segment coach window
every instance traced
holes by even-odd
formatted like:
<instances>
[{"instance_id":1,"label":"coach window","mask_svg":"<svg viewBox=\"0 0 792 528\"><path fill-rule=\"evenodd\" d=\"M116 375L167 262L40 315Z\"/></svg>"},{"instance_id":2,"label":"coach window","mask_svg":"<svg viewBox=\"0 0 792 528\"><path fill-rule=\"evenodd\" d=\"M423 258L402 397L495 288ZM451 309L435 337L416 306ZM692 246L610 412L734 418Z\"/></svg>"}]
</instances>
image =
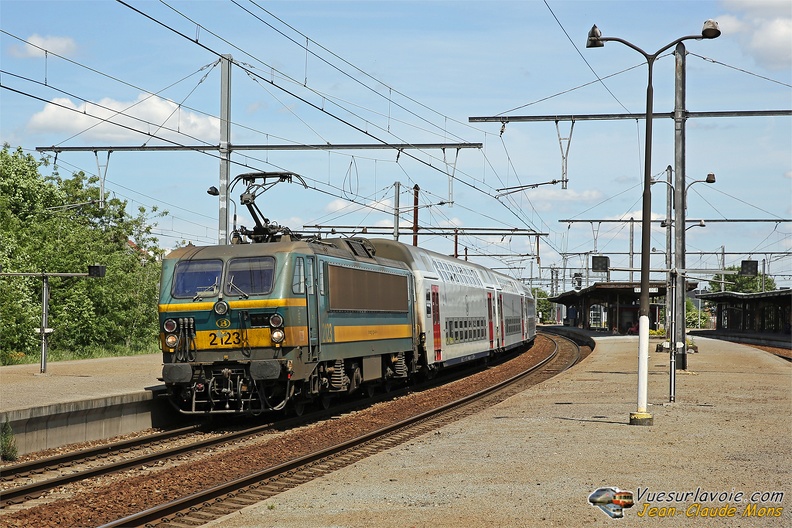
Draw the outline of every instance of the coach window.
<instances>
[{"instance_id":1,"label":"coach window","mask_svg":"<svg viewBox=\"0 0 792 528\"><path fill-rule=\"evenodd\" d=\"M244 296L252 294L266 294L271 292L273 288L275 260L271 257L234 258L229 262L224 289L227 296Z\"/></svg>"},{"instance_id":2,"label":"coach window","mask_svg":"<svg viewBox=\"0 0 792 528\"><path fill-rule=\"evenodd\" d=\"M305 280L303 271L304 267L303 258L296 258L295 261L293 276L293 284L292 289L293 293L298 294L305 294Z\"/></svg>"}]
</instances>

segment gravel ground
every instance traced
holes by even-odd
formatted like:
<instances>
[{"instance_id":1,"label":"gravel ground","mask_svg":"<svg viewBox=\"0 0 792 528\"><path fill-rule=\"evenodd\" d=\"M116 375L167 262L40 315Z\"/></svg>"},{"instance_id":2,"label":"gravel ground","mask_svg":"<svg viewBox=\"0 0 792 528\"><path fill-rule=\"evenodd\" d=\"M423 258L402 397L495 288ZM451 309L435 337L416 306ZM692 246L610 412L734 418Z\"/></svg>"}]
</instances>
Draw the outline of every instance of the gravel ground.
<instances>
[{"instance_id":1,"label":"gravel ground","mask_svg":"<svg viewBox=\"0 0 792 528\"><path fill-rule=\"evenodd\" d=\"M0 510L0 525L19 528L68 526L72 528L94 527L210 486L246 475L253 469L271 467L313 451L382 427L492 385L496 380L507 379L535 364L552 349L551 341L540 337L534 347L507 362L484 371L438 387L410 394L312 425L271 434L223 448L212 448L196 454L179 456L169 461L68 485L45 499L36 501L36 505Z\"/></svg>"},{"instance_id":2,"label":"gravel ground","mask_svg":"<svg viewBox=\"0 0 792 528\"><path fill-rule=\"evenodd\" d=\"M676 403L669 403L668 356L651 354L649 365L649 411L654 417L654 426L629 426L629 414L636 410L637 337L607 337L598 339L596 351L575 368L518 395L482 413L294 489L208 525L214 528L283 527L344 527L573 526L653 526L748 526L792 526L792 447L788 438L792 437L792 363L748 346L698 337L699 353L689 356L689 371L676 373ZM588 496L599 487L615 487L633 492L635 503L618 522L587 502ZM648 498L645 492L690 493L685 499L663 502ZM786 493L767 502L745 503L753 492ZM693 500L696 491L726 493L715 500ZM765 517L745 517L746 508ZM650 519L648 513L669 514L676 515ZM716 517L700 517L714 512ZM730 517L728 507L736 508Z\"/></svg>"}]
</instances>

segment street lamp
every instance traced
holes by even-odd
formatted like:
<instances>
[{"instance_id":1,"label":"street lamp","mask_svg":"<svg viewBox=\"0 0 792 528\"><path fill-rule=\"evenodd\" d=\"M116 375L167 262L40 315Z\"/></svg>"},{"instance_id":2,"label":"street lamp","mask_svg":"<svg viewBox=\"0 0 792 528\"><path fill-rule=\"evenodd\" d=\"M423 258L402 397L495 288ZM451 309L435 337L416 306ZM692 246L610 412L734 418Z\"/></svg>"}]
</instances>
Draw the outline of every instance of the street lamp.
<instances>
[{"instance_id":1,"label":"street lamp","mask_svg":"<svg viewBox=\"0 0 792 528\"><path fill-rule=\"evenodd\" d=\"M234 240L239 240L240 235L237 231L237 206L235 201L231 197L226 196L226 200L231 202L234 205L233 220L231 236L232 244L235 243ZM206 191L208 195L213 196L220 196L220 193L217 187L211 185ZM230 193L233 187L228 191ZM228 243L227 239L224 244Z\"/></svg>"},{"instance_id":2,"label":"street lamp","mask_svg":"<svg viewBox=\"0 0 792 528\"><path fill-rule=\"evenodd\" d=\"M653 54L649 54L628 41L614 37L604 37L595 24L589 31L586 48L603 47L605 42L610 41L620 42L643 55L648 64L648 80L646 94L646 108L645 157L642 211L642 231L639 322L638 399L636 412L630 414L630 425L653 425L653 417L647 410L648 361L649 337L649 298L650 268L649 255L651 243L651 170L653 103L652 73L654 61L664 51L685 40L715 39L721 34L717 22L708 19L704 24L700 35L691 35L679 38L666 45Z\"/></svg>"},{"instance_id":3,"label":"street lamp","mask_svg":"<svg viewBox=\"0 0 792 528\"><path fill-rule=\"evenodd\" d=\"M672 262L672 249L671 244L672 240L671 229L672 208L674 192L674 187L672 181L673 168L669 165L666 169L667 180L652 180L652 184L660 182L665 183L668 187L667 192L666 215L666 219L661 222L661 227L666 229L666 252L665 259L666 269L665 322L666 338L672 343L672 336L673 306L670 292L672 288L672 276L671 272Z\"/></svg>"},{"instance_id":4,"label":"street lamp","mask_svg":"<svg viewBox=\"0 0 792 528\"><path fill-rule=\"evenodd\" d=\"M687 194L690 187L696 183L705 183L712 184L716 182L716 178L714 173L708 173L705 179L701 180L695 180L686 186L684 192L684 204L685 210L687 207Z\"/></svg>"},{"instance_id":5,"label":"street lamp","mask_svg":"<svg viewBox=\"0 0 792 528\"><path fill-rule=\"evenodd\" d=\"M687 370L686 339L686 310L685 233L694 227L706 227L704 219L685 228L686 218L686 200L687 192L694 183L715 183L716 179L714 173L709 173L705 179L693 181L685 187L679 186L681 196L677 200L677 190L669 181L657 180L652 180L652 184L660 182L667 183L671 195L676 206L675 220L665 220L661 222L661 226L666 228L667 245L670 254L670 229L673 225L675 236L675 265L672 270L669 263L668 283L666 299L668 305L670 299L670 332L667 332L670 350L670 380L669 401L675 402L675 370ZM667 209L670 211L670 200ZM666 216L670 218L670 212ZM671 171L670 165L667 170ZM685 182L683 177L680 181Z\"/></svg>"},{"instance_id":6,"label":"street lamp","mask_svg":"<svg viewBox=\"0 0 792 528\"><path fill-rule=\"evenodd\" d=\"M673 349L679 352L676 356L676 368L687 371L686 336L686 289L687 275L685 271L686 267L686 221L687 195L691 186L697 183L715 184L716 180L715 173L708 173L705 179L695 180L683 187L685 180L684 175L677 179L680 197L675 196L676 211L675 244L677 251L675 261L675 267L677 271L675 283L675 289L678 294L675 302L673 311L681 323L676 326L672 342L679 347ZM671 392L671 401L675 401L675 394Z\"/></svg>"}]
</instances>

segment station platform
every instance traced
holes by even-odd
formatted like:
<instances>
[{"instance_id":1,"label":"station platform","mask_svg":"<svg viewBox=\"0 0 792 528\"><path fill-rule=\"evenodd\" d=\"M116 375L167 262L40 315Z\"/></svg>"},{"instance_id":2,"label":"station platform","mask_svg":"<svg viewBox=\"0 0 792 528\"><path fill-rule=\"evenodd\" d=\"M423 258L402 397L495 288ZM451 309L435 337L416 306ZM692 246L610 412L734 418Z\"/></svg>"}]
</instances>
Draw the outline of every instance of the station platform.
<instances>
[{"instance_id":1,"label":"station platform","mask_svg":"<svg viewBox=\"0 0 792 528\"><path fill-rule=\"evenodd\" d=\"M156 392L165 388L157 378L161 376L162 362L160 353L136 356L53 362L47 363L46 372L42 374L40 364L0 366L0 423L9 422L15 435L18 454L58 447L65 444L95 440L131 433L155 426L158 414L154 411L161 407L155 400Z\"/></svg>"},{"instance_id":2,"label":"station platform","mask_svg":"<svg viewBox=\"0 0 792 528\"><path fill-rule=\"evenodd\" d=\"M634 336L605 336L591 332L597 346L591 355L570 370L510 398L492 408L210 523L211 528L296 527L378 527L382 528L484 526L492 527L649 526L792 526L792 362L750 346L697 337L698 353L688 355L688 371L676 371L675 402L670 402L669 354L655 354L655 340L650 341L648 393L653 426L630 425L630 414L636 411L638 338ZM623 507L617 520L605 511L613 506L613 489L631 494L632 507ZM589 499L596 493L603 500L601 509Z\"/></svg>"},{"instance_id":3,"label":"station platform","mask_svg":"<svg viewBox=\"0 0 792 528\"><path fill-rule=\"evenodd\" d=\"M653 425L629 425L630 414L636 411L638 338L580 331L597 343L593 352L578 365L487 410L208 524L213 527L339 527L576 526L611 526L615 493L629 493L634 504L621 510L620 526L646 526L648 518L667 526L792 526L792 362L750 346L696 336L698 353L688 355L688 371L675 371L675 401L670 401L669 354L656 353L656 340L650 341L648 396ZM46 374L39 374L39 365L0 367L0 418L39 418L37 435L56 437L65 417L97 413L133 414L140 402L151 402L161 369L160 356L155 355L50 363ZM592 504L592 493L606 502Z\"/></svg>"}]
</instances>

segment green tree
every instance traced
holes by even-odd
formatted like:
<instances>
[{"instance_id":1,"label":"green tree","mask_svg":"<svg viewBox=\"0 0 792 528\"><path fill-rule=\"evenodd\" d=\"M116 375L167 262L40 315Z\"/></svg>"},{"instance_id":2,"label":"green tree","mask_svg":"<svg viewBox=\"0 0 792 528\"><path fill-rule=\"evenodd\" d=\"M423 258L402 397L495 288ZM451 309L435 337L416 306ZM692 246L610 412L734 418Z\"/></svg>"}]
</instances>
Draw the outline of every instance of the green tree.
<instances>
[{"instance_id":1,"label":"green tree","mask_svg":"<svg viewBox=\"0 0 792 528\"><path fill-rule=\"evenodd\" d=\"M550 320L553 313L552 303L548 299L548 293L540 288L533 288L533 294L536 300L536 305L537 319L540 312L542 315L542 321L537 320L537 322L542 322L545 320Z\"/></svg>"},{"instance_id":2,"label":"green tree","mask_svg":"<svg viewBox=\"0 0 792 528\"><path fill-rule=\"evenodd\" d=\"M725 278L724 291L728 291L746 293L754 293L762 291L762 282L764 278L764 291L771 291L777 289L775 282L773 278L760 272L757 276L753 277L736 274L716 274L713 278L712 287L717 290L722 282ZM740 271L740 266L731 266L726 268L726 271Z\"/></svg>"},{"instance_id":3,"label":"green tree","mask_svg":"<svg viewBox=\"0 0 792 528\"><path fill-rule=\"evenodd\" d=\"M130 352L150 347L156 340L157 327L156 310L160 251L153 236L148 215L158 216L156 209L149 213L141 207L133 217L126 211L126 201L112 198L100 203L98 180L79 171L66 180L57 175L41 177L39 167L47 164L5 145L0 153L0 264L5 272L83 273L91 263L106 265L105 278L65 277L50 277L50 326L55 329L49 341L51 351L69 352L79 357L99 348ZM38 337L33 331L40 326L42 279L35 277L3 277L0 281L0 355L4 364L20 360L22 355L36 355L38 348Z\"/></svg>"},{"instance_id":4,"label":"green tree","mask_svg":"<svg viewBox=\"0 0 792 528\"><path fill-rule=\"evenodd\" d=\"M708 325L710 313L706 303L702 302L700 303L701 309L700 311L692 299L688 298L686 302L685 312L686 328L708 328Z\"/></svg>"}]
</instances>

